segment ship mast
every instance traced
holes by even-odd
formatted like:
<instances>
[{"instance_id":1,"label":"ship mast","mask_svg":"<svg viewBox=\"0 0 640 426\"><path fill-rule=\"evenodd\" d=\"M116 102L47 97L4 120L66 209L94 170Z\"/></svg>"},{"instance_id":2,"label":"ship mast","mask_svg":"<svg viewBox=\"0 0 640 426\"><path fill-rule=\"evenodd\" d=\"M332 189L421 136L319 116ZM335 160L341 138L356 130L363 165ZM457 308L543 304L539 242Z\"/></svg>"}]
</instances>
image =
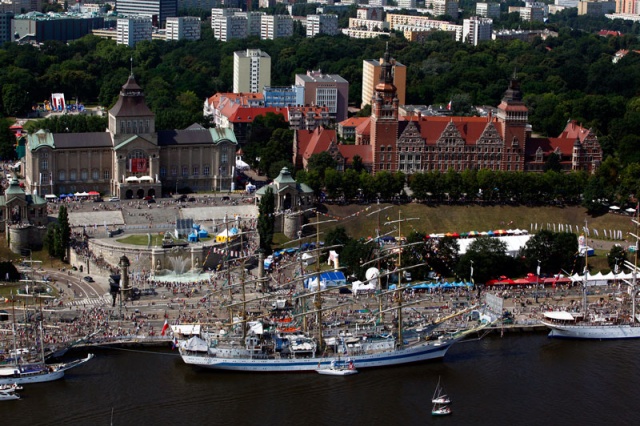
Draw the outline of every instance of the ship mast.
<instances>
[{"instance_id":1,"label":"ship mast","mask_svg":"<svg viewBox=\"0 0 640 426\"><path fill-rule=\"evenodd\" d=\"M587 296L588 274L588 246L586 237L585 235L583 240L584 244L584 252L585 264L584 269L583 292L583 308L584 318L586 321L587 311ZM587 221L585 218L585 229L587 229ZM579 251L580 253L581 248L580 246Z\"/></svg>"},{"instance_id":2,"label":"ship mast","mask_svg":"<svg viewBox=\"0 0 640 426\"><path fill-rule=\"evenodd\" d=\"M403 345L403 335L402 331L403 329L402 308L403 300L401 288L401 280L402 272L400 271L401 267L402 245L401 223L407 221L420 219L418 218L401 218L402 212L400 209L398 215L398 220L385 222L385 225L394 223L398 223L398 238L397 242L398 246L398 260L396 269L398 273L397 294L397 308L398 334L398 344L401 348Z\"/></svg>"}]
</instances>

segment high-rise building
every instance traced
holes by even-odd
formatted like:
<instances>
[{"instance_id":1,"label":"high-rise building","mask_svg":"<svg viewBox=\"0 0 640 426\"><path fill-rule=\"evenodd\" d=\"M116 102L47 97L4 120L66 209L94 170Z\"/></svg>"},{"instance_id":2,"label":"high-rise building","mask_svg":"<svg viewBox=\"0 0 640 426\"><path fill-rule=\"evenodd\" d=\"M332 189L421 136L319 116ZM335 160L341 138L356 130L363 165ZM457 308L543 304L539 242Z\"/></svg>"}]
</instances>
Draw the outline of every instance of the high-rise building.
<instances>
[{"instance_id":1,"label":"high-rise building","mask_svg":"<svg viewBox=\"0 0 640 426\"><path fill-rule=\"evenodd\" d=\"M211 25L215 38L225 42L232 39L241 39L247 37L248 25L247 18L246 16L226 15L212 15L211 21Z\"/></svg>"},{"instance_id":2,"label":"high-rise building","mask_svg":"<svg viewBox=\"0 0 640 426\"><path fill-rule=\"evenodd\" d=\"M338 75L323 74L320 70L316 71L309 71L305 74L296 74L295 79L295 85L304 86L304 104L307 106L328 106L330 115L337 121L342 121L347 118L349 84L347 80Z\"/></svg>"},{"instance_id":3,"label":"high-rise building","mask_svg":"<svg viewBox=\"0 0 640 426\"><path fill-rule=\"evenodd\" d=\"M361 103L361 107L372 104L372 100L376 85L380 80L380 76L382 71L383 57L379 60L363 60L362 98ZM406 66L398 62L394 58L389 59L392 67L393 83L395 87L400 106L405 104L406 88Z\"/></svg>"},{"instance_id":4,"label":"high-rise building","mask_svg":"<svg viewBox=\"0 0 640 426\"><path fill-rule=\"evenodd\" d=\"M434 12L433 11L434 16L441 16L443 15L450 16L454 19L458 17L458 2L455 0L434 0L433 4Z\"/></svg>"},{"instance_id":5,"label":"high-rise building","mask_svg":"<svg viewBox=\"0 0 640 426\"><path fill-rule=\"evenodd\" d=\"M482 41L488 41L492 39L492 19L474 16L468 19L463 19L463 42L476 46Z\"/></svg>"},{"instance_id":6,"label":"high-rise building","mask_svg":"<svg viewBox=\"0 0 640 426\"><path fill-rule=\"evenodd\" d=\"M293 20L291 16L287 15L266 15L262 17L261 24L261 39L273 39L283 37L289 37L293 35Z\"/></svg>"},{"instance_id":7,"label":"high-rise building","mask_svg":"<svg viewBox=\"0 0 640 426\"><path fill-rule=\"evenodd\" d=\"M201 35L201 19L198 17L169 17L166 22L166 40L199 40Z\"/></svg>"},{"instance_id":8,"label":"high-rise building","mask_svg":"<svg viewBox=\"0 0 640 426\"><path fill-rule=\"evenodd\" d=\"M261 93L265 86L269 86L271 82L271 58L267 53L257 49L248 49L245 51L238 51L234 52L233 87L234 93Z\"/></svg>"},{"instance_id":9,"label":"high-rise building","mask_svg":"<svg viewBox=\"0 0 640 426\"><path fill-rule=\"evenodd\" d=\"M141 17L133 17L126 19L117 19L117 29L116 44L125 44L132 47L138 42L145 40L151 41L152 37L152 21L151 17L139 16Z\"/></svg>"},{"instance_id":10,"label":"high-rise building","mask_svg":"<svg viewBox=\"0 0 640 426\"><path fill-rule=\"evenodd\" d=\"M335 35L339 34L338 16L334 14L323 14L319 15L308 15L307 19L306 36L310 38L318 34Z\"/></svg>"},{"instance_id":11,"label":"high-rise building","mask_svg":"<svg viewBox=\"0 0 640 426\"><path fill-rule=\"evenodd\" d=\"M496 3L478 2L476 5L476 13L478 16L492 18L499 18L501 12L500 7L500 3Z\"/></svg>"},{"instance_id":12,"label":"high-rise building","mask_svg":"<svg viewBox=\"0 0 640 426\"><path fill-rule=\"evenodd\" d=\"M0 43L8 42L12 41L11 22L14 16L13 12L0 12Z\"/></svg>"},{"instance_id":13,"label":"high-rise building","mask_svg":"<svg viewBox=\"0 0 640 426\"><path fill-rule=\"evenodd\" d=\"M160 28L164 28L167 17L174 17L178 16L178 4L177 0L116 0L116 11L118 15L133 16L137 15L142 16L147 16L152 18L153 26Z\"/></svg>"}]
</instances>

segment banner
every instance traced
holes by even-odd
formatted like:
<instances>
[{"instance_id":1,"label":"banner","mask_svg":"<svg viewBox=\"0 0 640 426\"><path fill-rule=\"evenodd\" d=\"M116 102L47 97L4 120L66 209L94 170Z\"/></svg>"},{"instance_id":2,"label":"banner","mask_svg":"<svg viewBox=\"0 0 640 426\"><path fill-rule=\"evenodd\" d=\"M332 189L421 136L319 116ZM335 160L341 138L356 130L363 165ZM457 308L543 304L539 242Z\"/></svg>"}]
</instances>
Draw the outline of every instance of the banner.
<instances>
[{"instance_id":1,"label":"banner","mask_svg":"<svg viewBox=\"0 0 640 426\"><path fill-rule=\"evenodd\" d=\"M135 158L129 160L129 171L132 173L146 173L147 171L147 159L145 158Z\"/></svg>"},{"instance_id":2,"label":"banner","mask_svg":"<svg viewBox=\"0 0 640 426\"><path fill-rule=\"evenodd\" d=\"M62 93L54 93L51 95L52 103L51 103L53 111L63 111L66 107L65 103L64 94Z\"/></svg>"}]
</instances>

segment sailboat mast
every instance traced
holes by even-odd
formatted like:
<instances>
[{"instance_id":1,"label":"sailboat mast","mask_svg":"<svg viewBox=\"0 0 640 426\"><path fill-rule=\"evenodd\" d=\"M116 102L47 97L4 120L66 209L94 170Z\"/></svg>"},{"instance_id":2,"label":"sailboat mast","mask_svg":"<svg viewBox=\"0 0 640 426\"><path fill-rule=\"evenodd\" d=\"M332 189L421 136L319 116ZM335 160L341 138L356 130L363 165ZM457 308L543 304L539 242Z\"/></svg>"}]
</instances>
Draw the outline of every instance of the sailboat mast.
<instances>
[{"instance_id":1,"label":"sailboat mast","mask_svg":"<svg viewBox=\"0 0 640 426\"><path fill-rule=\"evenodd\" d=\"M588 273L588 247L586 235L584 237L584 249L585 265L584 269L583 292L583 311L586 321L587 309L587 295ZM585 229L587 229L587 221L585 218Z\"/></svg>"},{"instance_id":2,"label":"sailboat mast","mask_svg":"<svg viewBox=\"0 0 640 426\"><path fill-rule=\"evenodd\" d=\"M398 328L398 343L402 348L403 344L403 320L402 315L403 293L402 289L397 292L398 308L397 312ZM402 221L401 216L402 212L399 209L398 216L398 243L399 247L398 254L398 262L397 266L398 272L398 289L402 288L401 287L401 280L402 272L400 271L401 267L402 246L401 233L401 227Z\"/></svg>"}]
</instances>

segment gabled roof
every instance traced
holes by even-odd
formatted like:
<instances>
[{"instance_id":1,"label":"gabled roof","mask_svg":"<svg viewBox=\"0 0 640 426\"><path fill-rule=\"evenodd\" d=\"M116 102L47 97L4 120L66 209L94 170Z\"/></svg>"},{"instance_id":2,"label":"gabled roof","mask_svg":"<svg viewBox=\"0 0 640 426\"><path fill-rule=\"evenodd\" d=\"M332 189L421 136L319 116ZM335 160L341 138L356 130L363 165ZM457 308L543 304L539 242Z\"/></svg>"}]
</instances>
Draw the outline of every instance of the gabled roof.
<instances>
[{"instance_id":1,"label":"gabled roof","mask_svg":"<svg viewBox=\"0 0 640 426\"><path fill-rule=\"evenodd\" d=\"M483 133L487 125L489 119L486 117L452 117L430 116L422 116L419 122L421 136L425 140L427 145L434 145L448 126L451 125L455 127L460 136L464 140L466 144L475 144ZM493 124L499 132L502 124L493 118Z\"/></svg>"},{"instance_id":2,"label":"gabled roof","mask_svg":"<svg viewBox=\"0 0 640 426\"><path fill-rule=\"evenodd\" d=\"M368 117L351 117L339 123L340 126L345 127L352 127L356 128L357 127L361 124L365 122L370 120L370 118Z\"/></svg>"},{"instance_id":3,"label":"gabled roof","mask_svg":"<svg viewBox=\"0 0 640 426\"><path fill-rule=\"evenodd\" d=\"M303 159L309 159L312 155L327 151L332 140L336 140L336 131L332 129L326 129L320 126L311 132L307 130L297 130L298 140L298 147Z\"/></svg>"},{"instance_id":4,"label":"gabled roof","mask_svg":"<svg viewBox=\"0 0 640 426\"><path fill-rule=\"evenodd\" d=\"M371 122L370 117L365 117L366 119L356 127L356 131L355 129L357 135L370 135L370 128Z\"/></svg>"},{"instance_id":5,"label":"gabled roof","mask_svg":"<svg viewBox=\"0 0 640 426\"><path fill-rule=\"evenodd\" d=\"M347 164L351 164L354 156L359 155L362 159L363 164L373 164L373 151L371 145L338 145L338 149L343 157L346 159Z\"/></svg>"}]
</instances>

